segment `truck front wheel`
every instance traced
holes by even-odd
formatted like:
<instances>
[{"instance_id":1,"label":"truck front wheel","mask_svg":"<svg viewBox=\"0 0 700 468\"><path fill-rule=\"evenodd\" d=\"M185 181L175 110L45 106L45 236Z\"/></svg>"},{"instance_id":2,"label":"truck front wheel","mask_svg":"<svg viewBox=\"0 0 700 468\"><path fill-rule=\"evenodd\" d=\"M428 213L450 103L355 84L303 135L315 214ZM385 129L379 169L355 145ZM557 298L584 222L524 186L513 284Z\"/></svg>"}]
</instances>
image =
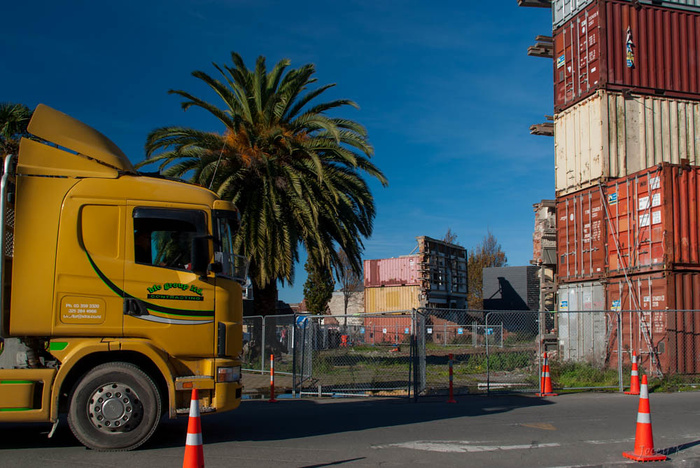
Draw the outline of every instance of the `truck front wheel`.
<instances>
[{"instance_id":1,"label":"truck front wheel","mask_svg":"<svg viewBox=\"0 0 700 468\"><path fill-rule=\"evenodd\" d=\"M68 415L68 423L73 433L80 442L91 449L103 451L124 451L134 449L146 442L156 430L161 414L161 400L159 392L153 381L143 371L133 364L122 362L115 362L100 365L87 372L74 387L71 393Z\"/></svg>"}]
</instances>

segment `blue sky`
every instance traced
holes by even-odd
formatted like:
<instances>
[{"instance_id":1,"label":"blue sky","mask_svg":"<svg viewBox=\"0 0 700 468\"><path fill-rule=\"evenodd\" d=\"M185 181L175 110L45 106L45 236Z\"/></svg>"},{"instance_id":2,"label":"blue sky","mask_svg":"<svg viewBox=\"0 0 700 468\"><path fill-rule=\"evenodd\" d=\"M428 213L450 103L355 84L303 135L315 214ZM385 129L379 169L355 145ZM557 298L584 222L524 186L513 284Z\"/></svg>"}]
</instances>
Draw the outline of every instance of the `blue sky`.
<instances>
[{"instance_id":1,"label":"blue sky","mask_svg":"<svg viewBox=\"0 0 700 468\"><path fill-rule=\"evenodd\" d=\"M377 210L373 236L365 242L365 258L383 258L410 254L419 235L442 238L449 227L458 237L458 242L469 249L479 243L490 229L506 252L509 265L527 265L532 255L533 203L554 196L553 139L529 135L529 126L552 114L552 61L525 54L537 35L551 35L551 14L549 9L519 8L516 0L422 2L369 0L330 2L254 0L68 1L10 2L3 6L0 83L0 102L45 103L95 127L116 142L135 163L144 159L143 143L150 129L173 124L220 132L215 121L196 108L183 113L178 97L166 94L169 89L182 89L214 101L204 85L189 74L196 69L215 74L211 63L230 63L230 51L239 52L251 67L259 55L267 57L269 67L284 57L295 67L314 62L320 84L338 83L320 99L351 98L361 109L347 108L342 115L365 124L375 150L374 163L389 177L388 189L372 181ZM294 286L281 289L280 300L300 302L305 276L300 264Z\"/></svg>"}]
</instances>

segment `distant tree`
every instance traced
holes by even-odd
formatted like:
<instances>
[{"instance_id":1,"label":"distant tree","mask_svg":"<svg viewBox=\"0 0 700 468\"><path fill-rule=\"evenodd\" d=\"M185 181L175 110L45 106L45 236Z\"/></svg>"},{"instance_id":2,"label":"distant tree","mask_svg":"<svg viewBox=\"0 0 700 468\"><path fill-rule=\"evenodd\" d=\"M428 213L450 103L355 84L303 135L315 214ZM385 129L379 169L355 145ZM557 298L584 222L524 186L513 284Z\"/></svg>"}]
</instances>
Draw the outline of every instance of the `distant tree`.
<instances>
[{"instance_id":1,"label":"distant tree","mask_svg":"<svg viewBox=\"0 0 700 468\"><path fill-rule=\"evenodd\" d=\"M0 156L4 156L10 154L17 154L19 147L19 141L24 136L28 136L27 128L33 112L26 106L22 104L6 103L0 103Z\"/></svg>"},{"instance_id":2,"label":"distant tree","mask_svg":"<svg viewBox=\"0 0 700 468\"><path fill-rule=\"evenodd\" d=\"M468 294L467 299L469 308L475 310L483 309L483 269L489 267L501 267L507 265L507 258L496 238L490 230L489 230L481 243L470 251L468 259Z\"/></svg>"},{"instance_id":3,"label":"distant tree","mask_svg":"<svg viewBox=\"0 0 700 468\"><path fill-rule=\"evenodd\" d=\"M305 269L308 275L307 280L304 285L304 298L306 302L307 309L311 314L318 315L324 314L327 311L328 305L331 299L335 284L331 272L327 266L317 264L310 259L306 261Z\"/></svg>"},{"instance_id":4,"label":"distant tree","mask_svg":"<svg viewBox=\"0 0 700 468\"><path fill-rule=\"evenodd\" d=\"M362 275L355 270L352 263L342 249L338 249L338 256L340 263L336 270L336 276L341 286L341 291L343 295L344 315L346 316L344 319L344 325L347 325L348 306L352 293L356 291L362 284L363 280Z\"/></svg>"},{"instance_id":5,"label":"distant tree","mask_svg":"<svg viewBox=\"0 0 700 468\"><path fill-rule=\"evenodd\" d=\"M457 245L462 245L457 242L457 240L458 236L449 227L443 239L444 242Z\"/></svg>"}]
</instances>

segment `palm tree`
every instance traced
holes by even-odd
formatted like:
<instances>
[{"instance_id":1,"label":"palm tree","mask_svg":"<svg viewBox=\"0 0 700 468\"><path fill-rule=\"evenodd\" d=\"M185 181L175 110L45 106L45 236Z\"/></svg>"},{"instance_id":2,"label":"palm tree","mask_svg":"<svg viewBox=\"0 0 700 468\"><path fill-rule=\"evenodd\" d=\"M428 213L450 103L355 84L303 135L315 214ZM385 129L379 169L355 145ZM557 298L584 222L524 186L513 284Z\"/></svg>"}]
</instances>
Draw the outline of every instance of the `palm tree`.
<instances>
[{"instance_id":1,"label":"palm tree","mask_svg":"<svg viewBox=\"0 0 700 468\"><path fill-rule=\"evenodd\" d=\"M150 132L145 146L146 158L139 166L157 161L163 175L189 179L210 188L237 206L241 214L241 227L236 240L236 249L249 259L256 314L272 314L276 306L278 281L292 283L300 246L304 247L315 263L335 268L340 265L335 245L344 251L357 271L361 270L362 239L371 235L375 209L374 201L363 174L368 174L387 186L387 179L370 161L373 152L364 127L354 121L327 115L329 111L347 106L358 107L354 102L344 98L316 104L312 102L334 84L308 89L315 81L315 67L311 64L288 70L290 60L282 60L268 73L264 56L258 57L254 70L249 70L240 56L231 52L233 66L213 64L221 76L219 80L199 70L191 74L208 85L220 99L221 108L180 89L168 91L185 99L181 106L186 110L193 106L206 110L223 125L223 132L217 133L181 127L163 127Z\"/></svg>"},{"instance_id":2,"label":"palm tree","mask_svg":"<svg viewBox=\"0 0 700 468\"><path fill-rule=\"evenodd\" d=\"M22 104L6 103L0 103L0 156L4 156L10 154L17 154L21 137L27 136L27 127L32 115L32 111L26 106Z\"/></svg>"}]
</instances>

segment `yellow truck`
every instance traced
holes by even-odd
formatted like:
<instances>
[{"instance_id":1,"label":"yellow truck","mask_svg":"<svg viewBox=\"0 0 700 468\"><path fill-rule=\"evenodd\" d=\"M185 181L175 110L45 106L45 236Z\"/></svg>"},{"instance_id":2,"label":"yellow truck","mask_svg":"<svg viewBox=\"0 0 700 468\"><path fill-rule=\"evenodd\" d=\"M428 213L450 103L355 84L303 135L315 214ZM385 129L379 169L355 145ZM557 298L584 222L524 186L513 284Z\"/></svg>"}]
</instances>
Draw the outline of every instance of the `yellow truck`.
<instances>
[{"instance_id":1,"label":"yellow truck","mask_svg":"<svg viewBox=\"0 0 700 468\"><path fill-rule=\"evenodd\" d=\"M131 450L147 441L164 415L173 418L188 411L192 388L198 388L202 413L234 410L241 401L242 289L248 264L233 253L233 239L240 218L234 206L203 187L138 173L123 152L100 132L50 107L38 105L27 130L34 137L21 140L18 157L6 156L2 178L0 238L4 240L0 295L0 333L3 349L0 359L0 422L50 422L55 430L60 414L66 414L70 429L81 443L95 450Z\"/></svg>"}]
</instances>

